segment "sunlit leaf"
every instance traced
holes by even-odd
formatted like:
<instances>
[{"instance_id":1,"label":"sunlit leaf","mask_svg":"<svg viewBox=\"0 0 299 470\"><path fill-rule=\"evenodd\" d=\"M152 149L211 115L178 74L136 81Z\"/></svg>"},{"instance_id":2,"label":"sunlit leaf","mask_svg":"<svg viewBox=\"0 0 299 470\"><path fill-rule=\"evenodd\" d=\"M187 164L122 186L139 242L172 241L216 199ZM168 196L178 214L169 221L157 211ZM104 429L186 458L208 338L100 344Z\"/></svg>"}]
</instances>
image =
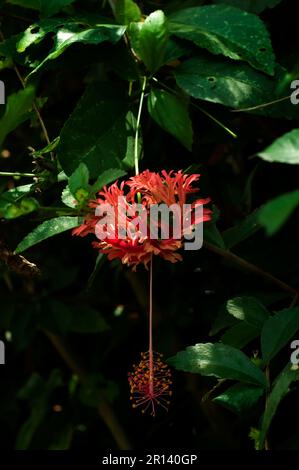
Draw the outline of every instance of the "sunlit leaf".
<instances>
[{"instance_id":1,"label":"sunlit leaf","mask_svg":"<svg viewBox=\"0 0 299 470\"><path fill-rule=\"evenodd\" d=\"M173 357L168 360L168 363L178 369L187 372L197 373L206 376L213 376L220 378L232 379L265 387L266 382L263 373L248 359L246 355L237 349L227 345L219 343L206 343L204 344L198 344L189 347L184 351L179 352Z\"/></svg>"},{"instance_id":2,"label":"sunlit leaf","mask_svg":"<svg viewBox=\"0 0 299 470\"><path fill-rule=\"evenodd\" d=\"M37 244L46 239L76 227L80 224L78 217L73 217L65 216L51 219L44 222L37 227L22 240L19 244L16 249L16 253L20 253Z\"/></svg>"}]
</instances>

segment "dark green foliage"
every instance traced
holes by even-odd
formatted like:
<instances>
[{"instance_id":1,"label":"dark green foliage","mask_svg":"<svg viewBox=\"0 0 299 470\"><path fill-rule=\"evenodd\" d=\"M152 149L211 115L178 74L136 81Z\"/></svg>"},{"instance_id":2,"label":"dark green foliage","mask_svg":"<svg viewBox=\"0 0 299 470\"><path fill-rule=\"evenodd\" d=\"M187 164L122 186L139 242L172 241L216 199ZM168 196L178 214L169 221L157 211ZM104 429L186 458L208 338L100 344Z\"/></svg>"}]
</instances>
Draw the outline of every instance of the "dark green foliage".
<instances>
[{"instance_id":1,"label":"dark green foliage","mask_svg":"<svg viewBox=\"0 0 299 470\"><path fill-rule=\"evenodd\" d=\"M132 448L163 448L230 449L299 448L297 423L298 365L289 361L299 334L299 260L298 255L299 107L295 81L299 79L297 19L287 0L173 0L136 2L132 0L0 0L0 79L5 85L6 102L0 105L0 337L6 347L6 365L0 365L0 426L7 431L0 443L2 449L97 449ZM137 164L141 170L182 170L188 173L200 173L200 197L210 197L213 219L204 225L204 249L182 253L184 261L175 265L154 259L154 348L165 355L174 375L173 400L167 415L160 412L153 422L142 418L130 407L127 373L147 346L147 319L148 273L140 266L135 274L115 260L111 262L91 248L92 237L83 239L71 236L100 189L116 181L131 177Z\"/></svg>"}]
</instances>

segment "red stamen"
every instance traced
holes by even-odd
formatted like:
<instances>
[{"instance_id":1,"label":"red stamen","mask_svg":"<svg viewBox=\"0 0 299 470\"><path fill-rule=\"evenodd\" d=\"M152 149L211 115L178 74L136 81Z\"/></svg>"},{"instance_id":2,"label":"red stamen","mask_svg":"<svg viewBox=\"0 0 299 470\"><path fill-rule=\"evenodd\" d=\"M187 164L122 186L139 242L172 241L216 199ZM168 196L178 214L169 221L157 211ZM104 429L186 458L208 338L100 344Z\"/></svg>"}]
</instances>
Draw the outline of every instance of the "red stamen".
<instances>
[{"instance_id":1,"label":"red stamen","mask_svg":"<svg viewBox=\"0 0 299 470\"><path fill-rule=\"evenodd\" d=\"M167 410L170 403L169 398L172 394L170 387L172 383L170 370L166 364L162 360L162 354L153 352L151 360L150 352L141 353L141 360L139 364L133 366L133 372L128 374L128 378L130 386L132 404L133 408L142 407L142 414L149 410L152 416L156 416L156 406L160 406Z\"/></svg>"}]
</instances>

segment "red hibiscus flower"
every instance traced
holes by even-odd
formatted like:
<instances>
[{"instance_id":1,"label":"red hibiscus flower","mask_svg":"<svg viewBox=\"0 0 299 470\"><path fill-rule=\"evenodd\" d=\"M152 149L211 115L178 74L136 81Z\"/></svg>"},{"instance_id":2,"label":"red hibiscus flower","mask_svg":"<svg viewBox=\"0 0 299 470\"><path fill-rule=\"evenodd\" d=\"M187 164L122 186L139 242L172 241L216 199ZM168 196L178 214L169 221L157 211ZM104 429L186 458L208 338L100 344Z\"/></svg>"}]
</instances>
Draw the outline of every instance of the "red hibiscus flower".
<instances>
[{"instance_id":1,"label":"red hibiscus flower","mask_svg":"<svg viewBox=\"0 0 299 470\"><path fill-rule=\"evenodd\" d=\"M199 180L200 175L196 174L190 175L185 175L180 171L176 172L163 170L160 174L146 170L140 174L131 178L119 186L117 182L99 192L97 199L90 201L89 206L90 211L86 216L83 224L72 231L74 235L85 236L91 233L97 235L97 226L103 219L103 214L97 216L98 210L108 206L112 208L115 216L113 220L109 221L101 230L104 235L97 241L93 241L93 246L103 253L107 254L109 260L119 258L123 263L136 269L137 265L142 264L146 266L150 262L152 255L157 255L173 263L183 259L177 251L182 247L182 243L185 233L185 228L182 224L179 235L175 237L171 233L168 238L162 237L154 239L151 236L150 220L150 206L162 203L169 207L175 204L181 209L186 204L188 195L197 192L199 188L193 187L193 183ZM211 211L204 207L200 217L196 217L195 207L208 203L210 199L198 199L189 206L187 217L193 226L211 219ZM136 214L133 208L137 201L141 201L141 205L147 226L147 231L142 231L136 220ZM125 227L126 231L125 236L120 236L119 227ZM159 230L163 229L163 222L159 222ZM125 186L129 188L128 192L123 191ZM122 203L122 210L120 210L120 199Z\"/></svg>"}]
</instances>

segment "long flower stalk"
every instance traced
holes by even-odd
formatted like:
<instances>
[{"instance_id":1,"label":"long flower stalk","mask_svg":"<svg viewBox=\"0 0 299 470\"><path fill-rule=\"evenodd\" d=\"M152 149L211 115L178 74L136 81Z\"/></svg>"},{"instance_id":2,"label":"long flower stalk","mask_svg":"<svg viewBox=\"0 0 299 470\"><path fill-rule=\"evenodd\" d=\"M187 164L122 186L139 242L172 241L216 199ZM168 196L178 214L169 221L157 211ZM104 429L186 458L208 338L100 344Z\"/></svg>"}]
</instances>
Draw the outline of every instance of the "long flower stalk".
<instances>
[{"instance_id":1,"label":"long flower stalk","mask_svg":"<svg viewBox=\"0 0 299 470\"><path fill-rule=\"evenodd\" d=\"M139 153L138 148L140 127L146 84L146 80L144 76L141 90L135 132L134 158L136 175L120 183L116 182L98 192L96 199L90 201L88 205L91 210L86 216L82 224L73 230L73 234L82 237L92 233L98 237L92 244L101 253L106 254L109 260L118 259L134 270L142 263L149 271L149 287L148 318L149 342L147 351L141 354L141 359L138 364L133 366L133 370L128 377L133 408L139 408L144 414L147 410L155 417L157 405L168 410L169 400L172 393L170 389L171 383L171 373L168 367L162 360L162 355L154 351L153 342L153 255L158 256L173 264L183 259L178 251L182 248L185 235L190 231L190 226L194 226L211 219L211 211L204 207L210 200L206 199L197 199L185 209L187 197L197 192L199 188L194 187L200 176L199 174L184 174L182 170L176 171L172 170L159 173L146 170L139 174ZM176 203L179 210L184 209L184 218L192 224L188 227L180 223L180 230L178 235L168 233L168 237L151 237L151 211L152 205L165 204L169 207ZM119 197L121 197L128 212L122 215L121 223L126 226L126 237L119 236L119 228L118 224L119 216ZM143 233L142 221L138 221L133 209L136 200L142 207L146 217L146 229ZM97 209L102 209L107 203L113 210L113 215L108 225L97 213ZM154 226L161 231L169 222L161 220ZM196 210L199 205L203 209L199 215ZM104 229L104 238L98 236L102 229Z\"/></svg>"},{"instance_id":2,"label":"long flower stalk","mask_svg":"<svg viewBox=\"0 0 299 470\"><path fill-rule=\"evenodd\" d=\"M150 271L149 294L149 370L150 374L149 381L149 390L152 395L153 393L154 376L153 361L153 308L152 301L153 297L152 293L153 285L153 259L151 255L150 266Z\"/></svg>"},{"instance_id":3,"label":"long flower stalk","mask_svg":"<svg viewBox=\"0 0 299 470\"><path fill-rule=\"evenodd\" d=\"M134 154L135 174L138 175L139 173L139 158L138 151L139 131L140 126L143 104L147 80L147 76L144 76L143 79L141 93L140 97L139 106L137 117L135 134L134 147Z\"/></svg>"},{"instance_id":4,"label":"long flower stalk","mask_svg":"<svg viewBox=\"0 0 299 470\"><path fill-rule=\"evenodd\" d=\"M142 353L142 358L138 366L134 366L133 374L129 374L129 382L131 390L131 400L133 400L133 407L143 406L142 413L150 409L152 416L155 416L155 405L160 405L166 409L169 403L168 399L172 393L169 389L171 382L171 376L170 371L166 365L161 361L161 355L156 353L154 359L153 342L153 257L151 253L149 264L149 348L148 353ZM143 80L136 125L134 148L135 176L139 175L139 154L138 150L139 136L139 132L145 91L147 80L146 75ZM139 204L141 201L141 194L137 191L137 197Z\"/></svg>"}]
</instances>

